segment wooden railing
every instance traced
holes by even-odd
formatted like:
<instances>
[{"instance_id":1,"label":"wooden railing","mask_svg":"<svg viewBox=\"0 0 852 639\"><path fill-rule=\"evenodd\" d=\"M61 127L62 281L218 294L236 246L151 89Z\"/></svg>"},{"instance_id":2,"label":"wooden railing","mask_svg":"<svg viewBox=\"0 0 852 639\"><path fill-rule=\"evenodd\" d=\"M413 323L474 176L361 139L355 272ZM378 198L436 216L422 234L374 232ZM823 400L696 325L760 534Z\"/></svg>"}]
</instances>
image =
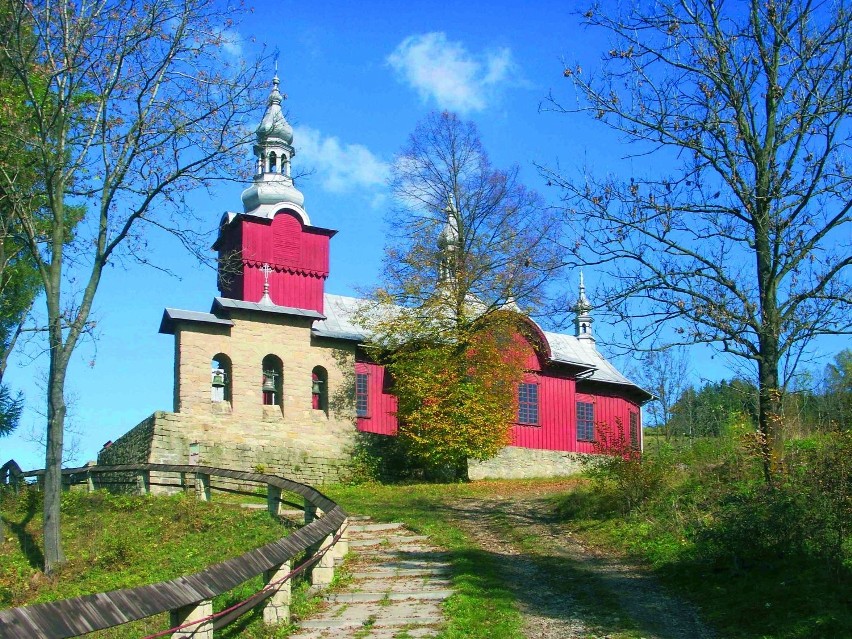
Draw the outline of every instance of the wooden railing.
<instances>
[{"instance_id":1,"label":"wooden railing","mask_svg":"<svg viewBox=\"0 0 852 639\"><path fill-rule=\"evenodd\" d=\"M209 500L216 487L210 479L214 477L240 484L265 484L267 488L267 507L274 516L281 515L282 493L294 493L304 499L305 525L291 534L240 556L209 567L197 573L154 584L79 597L53 602L0 610L0 638L19 639L71 637L116 626L166 612L170 612L170 628L150 637L170 635L176 638L212 639L214 630L224 627L259 605L264 605L264 620L268 623L289 622L290 577L301 572L308 572L313 585L327 585L333 579L335 560L347 552L346 513L340 506L312 487L278 476L199 466L152 464L132 464L117 466L91 466L62 470L64 484L85 484L89 490L108 483L109 474L123 478L117 485L133 483L136 492L146 492L156 485L195 491L199 499ZM259 575L264 575L266 585L251 598L224 611L213 614L212 599ZM0 468L0 483L18 487L29 478L41 479L44 470L22 472L13 460ZM179 477L180 483L152 483L152 472L155 479ZM293 559L305 552L307 556L300 566L291 569Z\"/></svg>"}]
</instances>

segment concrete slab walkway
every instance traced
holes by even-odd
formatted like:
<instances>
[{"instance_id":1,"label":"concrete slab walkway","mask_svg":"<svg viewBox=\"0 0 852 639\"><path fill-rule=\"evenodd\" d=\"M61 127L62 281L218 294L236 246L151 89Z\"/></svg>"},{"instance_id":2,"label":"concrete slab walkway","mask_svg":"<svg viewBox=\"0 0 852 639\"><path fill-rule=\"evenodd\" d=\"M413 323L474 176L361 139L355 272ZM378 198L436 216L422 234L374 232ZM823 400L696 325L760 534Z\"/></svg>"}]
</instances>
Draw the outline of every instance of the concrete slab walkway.
<instances>
[{"instance_id":1,"label":"concrete slab walkway","mask_svg":"<svg viewBox=\"0 0 852 639\"><path fill-rule=\"evenodd\" d=\"M347 563L353 580L344 588L326 596L327 605L318 614L301 622L299 631L291 635L292 639L417 639L436 636L444 623L442 602L453 594L450 579L450 567L445 554L431 545L426 537L413 534L400 524L373 523L367 518L351 517L349 531L351 560Z\"/></svg>"}]
</instances>

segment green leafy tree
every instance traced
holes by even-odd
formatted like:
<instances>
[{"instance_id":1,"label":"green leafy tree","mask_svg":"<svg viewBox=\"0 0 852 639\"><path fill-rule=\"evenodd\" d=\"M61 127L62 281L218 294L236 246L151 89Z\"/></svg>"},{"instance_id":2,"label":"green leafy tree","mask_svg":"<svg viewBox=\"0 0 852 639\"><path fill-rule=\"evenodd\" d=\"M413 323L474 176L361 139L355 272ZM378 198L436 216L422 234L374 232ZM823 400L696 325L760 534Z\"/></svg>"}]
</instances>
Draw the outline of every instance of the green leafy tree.
<instances>
[{"instance_id":1,"label":"green leafy tree","mask_svg":"<svg viewBox=\"0 0 852 639\"><path fill-rule=\"evenodd\" d=\"M844 349L835 356L834 361L826 365L825 378L825 394L828 404L828 420L843 430L852 430L852 350Z\"/></svg>"},{"instance_id":2,"label":"green leafy tree","mask_svg":"<svg viewBox=\"0 0 852 639\"><path fill-rule=\"evenodd\" d=\"M506 444L510 426L517 414L515 385L522 380L523 365L517 361L513 345L523 322L517 312L542 301L548 276L560 265L556 241L559 226L538 195L520 183L518 167L502 170L492 167L475 125L447 112L434 112L420 122L393 164L391 186L397 206L391 214L381 287L371 295L372 303L362 309L362 323L372 336L373 355L390 367L399 401L400 432L417 457L428 462L456 464L464 477L466 458L484 459L494 455ZM497 358L502 343L504 359Z\"/></svg>"},{"instance_id":3,"label":"green leafy tree","mask_svg":"<svg viewBox=\"0 0 852 639\"><path fill-rule=\"evenodd\" d=\"M0 292L0 436L8 434L16 427L23 407L23 396L19 393L15 395L4 382L8 359L20 337L27 317L40 287L35 264L27 249L18 214L19 210L36 211L41 205L42 182L34 164L35 158L29 143L35 137L26 116L27 102L23 89L15 80L13 71L0 60L0 176ZM0 22L0 37L4 42L12 38L11 28L27 29L26 26L10 24L7 18L11 10L10 0L4 0L0 5L0 15L5 16ZM36 69L29 69L30 76L36 77Z\"/></svg>"},{"instance_id":4,"label":"green leafy tree","mask_svg":"<svg viewBox=\"0 0 852 639\"><path fill-rule=\"evenodd\" d=\"M818 3L788 0L721 3L714 0L683 0L594 7L583 15L586 24L601 30L613 41L600 69L591 73L575 64L564 71L579 99L576 108L552 101L554 110L587 113L623 136L641 160L630 178L585 175L577 180L550 170L549 178L564 189L566 219L577 231L575 243L568 247L568 263L594 264L609 276L596 293L615 318L624 320L636 345L654 343L663 335L680 344L711 343L754 366L759 391L758 426L766 481L771 483L774 464L782 452L781 396L813 338L852 331L852 243L852 179L847 162L852 95L852 22L846 2Z\"/></svg>"},{"instance_id":5,"label":"green leafy tree","mask_svg":"<svg viewBox=\"0 0 852 639\"><path fill-rule=\"evenodd\" d=\"M229 40L235 37L232 7L196 0L156 0L146 3L119 0L37 3L14 0L3 18L2 32L10 36L0 43L0 62L23 93L27 106L25 124L35 135L26 144L43 185L43 207L19 207L15 214L44 291L48 359L46 446L44 494L44 565L48 574L65 561L60 541L61 466L66 407L64 390L68 366L77 345L90 326L89 318L105 266L123 258L146 261L148 233L161 229L181 240L188 247L198 247L197 221L184 200L187 193L220 177L236 177L235 163L247 137L244 121L255 106L254 93L260 61L250 65L228 55ZM21 182L4 178L2 188L19 196Z\"/></svg>"},{"instance_id":6,"label":"green leafy tree","mask_svg":"<svg viewBox=\"0 0 852 639\"><path fill-rule=\"evenodd\" d=\"M379 352L378 359L385 364L392 379L394 392L398 399L398 434L404 449L411 459L430 469L450 469L452 476L466 481L468 459L485 460L494 456L509 443L509 429L518 416L517 384L522 378L529 347L523 337L523 324L513 313L492 315L464 335L457 333L452 340L417 340L403 344L395 350ZM399 328L398 322L384 328Z\"/></svg>"},{"instance_id":7,"label":"green leafy tree","mask_svg":"<svg viewBox=\"0 0 852 639\"><path fill-rule=\"evenodd\" d=\"M669 430L672 435L694 437L720 436L728 432L732 426L740 424L743 420L756 424L757 408L757 388L750 382L739 379L707 383L697 390L689 386L671 407L671 417L669 423Z\"/></svg>"}]
</instances>

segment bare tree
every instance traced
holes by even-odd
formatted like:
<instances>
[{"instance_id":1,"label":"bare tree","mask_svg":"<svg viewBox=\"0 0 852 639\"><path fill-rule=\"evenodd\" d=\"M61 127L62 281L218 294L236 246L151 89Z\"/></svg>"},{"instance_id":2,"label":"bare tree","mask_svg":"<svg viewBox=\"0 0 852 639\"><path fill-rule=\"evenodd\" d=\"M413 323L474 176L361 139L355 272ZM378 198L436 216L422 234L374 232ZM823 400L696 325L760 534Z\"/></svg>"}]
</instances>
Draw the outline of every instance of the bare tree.
<instances>
[{"instance_id":1,"label":"bare tree","mask_svg":"<svg viewBox=\"0 0 852 639\"><path fill-rule=\"evenodd\" d=\"M780 449L780 396L813 338L852 330L852 290L850 286L852 183L848 162L852 89L852 44L847 3L781 0L741 3L712 0L674 0L631 4L625 13L609 14L597 5L584 14L585 24L604 30L614 41L598 72L590 74L576 65L565 69L578 99L576 107L552 98L550 106L558 111L588 113L625 137L646 169L628 178L586 175L576 180L549 170L549 178L564 188L566 217L580 230L569 248L569 263L595 263L611 277L599 294L614 317L626 320L636 343L648 343L672 328L675 344L711 343L754 364L759 384L759 427L767 482Z\"/></svg>"},{"instance_id":2,"label":"bare tree","mask_svg":"<svg viewBox=\"0 0 852 639\"><path fill-rule=\"evenodd\" d=\"M556 242L559 225L536 192L529 190L520 182L518 166L502 171L492 166L473 122L463 121L456 115L445 111L432 113L419 123L393 164L391 186L396 205L389 219L390 234L386 248L382 286L394 303L411 308L429 308L436 302L447 307L446 314L463 322L469 322L512 303L532 307L542 300L548 276L561 265Z\"/></svg>"},{"instance_id":3,"label":"bare tree","mask_svg":"<svg viewBox=\"0 0 852 639\"><path fill-rule=\"evenodd\" d=\"M672 408L690 386L689 375L689 359L686 351L683 347L653 350L648 353L634 372L636 380L640 385L655 396L645 407L654 426L662 429L666 440L670 437L669 423L672 417Z\"/></svg>"},{"instance_id":4,"label":"bare tree","mask_svg":"<svg viewBox=\"0 0 852 639\"><path fill-rule=\"evenodd\" d=\"M147 262L146 236L153 228L167 231L192 248L199 236L183 197L189 190L221 177L234 177L235 152L247 138L244 118L252 107L259 63L246 64L232 55L235 46L231 7L201 0L154 0L142 4L131 0L37 1L16 0L5 19L11 23L1 30L13 36L0 44L0 58L25 94L29 106L27 117L34 139L29 141L39 173L44 176L45 206L37 212L21 211L20 222L44 287L49 351L44 511L45 569L49 573L65 561L60 541L59 500L66 406L64 390L67 367L75 348L87 328L94 298L105 266L124 256Z\"/></svg>"}]
</instances>

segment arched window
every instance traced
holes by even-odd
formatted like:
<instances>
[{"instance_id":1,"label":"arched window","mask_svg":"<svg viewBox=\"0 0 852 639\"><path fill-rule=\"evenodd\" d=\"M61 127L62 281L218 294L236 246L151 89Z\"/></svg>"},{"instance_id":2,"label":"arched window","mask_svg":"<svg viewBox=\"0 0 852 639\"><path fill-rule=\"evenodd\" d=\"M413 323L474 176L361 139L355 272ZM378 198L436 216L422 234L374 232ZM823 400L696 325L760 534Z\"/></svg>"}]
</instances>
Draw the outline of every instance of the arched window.
<instances>
[{"instance_id":1,"label":"arched window","mask_svg":"<svg viewBox=\"0 0 852 639\"><path fill-rule=\"evenodd\" d=\"M315 366L312 372L312 408L316 410L328 411L328 377L326 369L321 366Z\"/></svg>"},{"instance_id":2,"label":"arched window","mask_svg":"<svg viewBox=\"0 0 852 639\"><path fill-rule=\"evenodd\" d=\"M269 354L262 361L262 396L264 405L282 405L283 389L283 376L282 372L283 368L281 360L277 356Z\"/></svg>"},{"instance_id":3,"label":"arched window","mask_svg":"<svg viewBox=\"0 0 852 639\"><path fill-rule=\"evenodd\" d=\"M211 361L211 401L216 402L232 402L232 366L230 358L226 354L219 353L214 356Z\"/></svg>"},{"instance_id":4,"label":"arched window","mask_svg":"<svg viewBox=\"0 0 852 639\"><path fill-rule=\"evenodd\" d=\"M274 151L269 154L269 172L273 173L277 173L277 157Z\"/></svg>"}]
</instances>

